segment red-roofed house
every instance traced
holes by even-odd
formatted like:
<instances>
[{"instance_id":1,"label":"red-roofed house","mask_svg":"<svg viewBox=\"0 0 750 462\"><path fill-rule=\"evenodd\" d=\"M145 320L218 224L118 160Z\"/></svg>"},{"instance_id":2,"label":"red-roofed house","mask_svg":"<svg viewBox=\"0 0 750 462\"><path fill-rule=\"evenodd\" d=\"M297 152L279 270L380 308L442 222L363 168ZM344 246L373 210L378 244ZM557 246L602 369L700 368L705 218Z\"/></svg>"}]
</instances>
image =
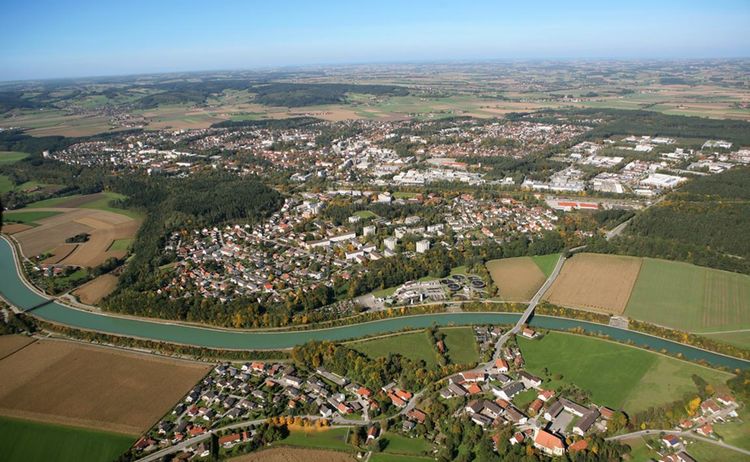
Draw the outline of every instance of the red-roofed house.
<instances>
[{"instance_id":1,"label":"red-roofed house","mask_svg":"<svg viewBox=\"0 0 750 462\"><path fill-rule=\"evenodd\" d=\"M582 439L578 441L569 446L569 448L568 448L570 452L576 452L584 450L588 447L588 441L584 439Z\"/></svg>"},{"instance_id":2,"label":"red-roofed house","mask_svg":"<svg viewBox=\"0 0 750 462\"><path fill-rule=\"evenodd\" d=\"M558 437L544 430L539 429L534 438L534 447L551 456L561 456L564 454L565 450L563 441Z\"/></svg>"}]
</instances>

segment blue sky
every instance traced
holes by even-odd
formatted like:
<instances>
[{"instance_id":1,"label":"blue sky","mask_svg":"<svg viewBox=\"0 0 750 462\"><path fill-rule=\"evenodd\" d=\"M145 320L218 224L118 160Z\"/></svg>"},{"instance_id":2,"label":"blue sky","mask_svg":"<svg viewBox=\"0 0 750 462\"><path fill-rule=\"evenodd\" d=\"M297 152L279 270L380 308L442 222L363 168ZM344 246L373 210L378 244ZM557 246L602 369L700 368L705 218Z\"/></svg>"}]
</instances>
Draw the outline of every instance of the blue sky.
<instances>
[{"instance_id":1,"label":"blue sky","mask_svg":"<svg viewBox=\"0 0 750 462\"><path fill-rule=\"evenodd\" d=\"M318 64L501 59L576 58L680 58L750 57L750 0L728 1L611 1L445 1L375 0L365 1L234 1L110 0L90 1L2 0L0 36L0 80L125 74L196 70L231 69Z\"/></svg>"}]
</instances>

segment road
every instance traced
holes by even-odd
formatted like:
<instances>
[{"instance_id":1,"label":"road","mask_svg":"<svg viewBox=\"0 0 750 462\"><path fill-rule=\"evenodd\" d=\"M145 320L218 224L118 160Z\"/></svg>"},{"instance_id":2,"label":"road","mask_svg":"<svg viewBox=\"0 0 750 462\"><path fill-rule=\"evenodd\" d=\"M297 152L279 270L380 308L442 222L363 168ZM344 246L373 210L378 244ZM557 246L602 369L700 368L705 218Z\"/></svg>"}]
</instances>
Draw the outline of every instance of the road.
<instances>
[{"instance_id":1,"label":"road","mask_svg":"<svg viewBox=\"0 0 750 462\"><path fill-rule=\"evenodd\" d=\"M657 436L661 434L673 435L681 437L694 439L700 441L712 444L750 456L750 451L730 445L721 441L701 436L689 431L665 430L656 430L644 430L607 438L607 440L614 441L625 440L640 436L655 435Z\"/></svg>"},{"instance_id":2,"label":"road","mask_svg":"<svg viewBox=\"0 0 750 462\"><path fill-rule=\"evenodd\" d=\"M526 309L513 328L512 328L501 336L496 343L493 358L493 362L488 363L485 367L492 367L494 360L499 359L501 355L502 346L511 336L516 334L528 321L534 310L544 294L549 288L558 276L566 258L561 254L551 274L530 301Z\"/></svg>"}]
</instances>

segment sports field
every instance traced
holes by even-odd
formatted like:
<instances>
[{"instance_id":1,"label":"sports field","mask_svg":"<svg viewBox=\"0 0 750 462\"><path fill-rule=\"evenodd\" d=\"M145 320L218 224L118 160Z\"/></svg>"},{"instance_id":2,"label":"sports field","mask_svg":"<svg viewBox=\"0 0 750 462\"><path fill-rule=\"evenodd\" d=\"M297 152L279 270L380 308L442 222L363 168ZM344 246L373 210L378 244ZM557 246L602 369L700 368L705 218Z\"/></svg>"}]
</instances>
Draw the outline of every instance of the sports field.
<instances>
[{"instance_id":1,"label":"sports field","mask_svg":"<svg viewBox=\"0 0 750 462\"><path fill-rule=\"evenodd\" d=\"M688 392L694 392L696 388L691 378L694 373L716 385L726 382L731 375L645 350L600 339L552 331L540 340L528 340L519 337L519 344L525 358L528 370L543 377L545 368L549 371L551 380L542 384L543 388L553 388L565 384L573 384L590 392L592 401L616 409L623 409L628 412L636 412L654 405L670 402ZM562 379L554 379L555 374L562 374Z\"/></svg>"},{"instance_id":2,"label":"sports field","mask_svg":"<svg viewBox=\"0 0 750 462\"><path fill-rule=\"evenodd\" d=\"M621 256L583 253L574 256L566 261L559 276L545 294L544 298L554 304L569 307L587 309L614 314L623 314L629 299L631 291L637 279L641 265L641 258Z\"/></svg>"},{"instance_id":3,"label":"sports field","mask_svg":"<svg viewBox=\"0 0 750 462\"><path fill-rule=\"evenodd\" d=\"M2 453L2 460L8 462L44 462L48 461L65 462L89 461L94 462L109 462L116 459L129 448L135 438L130 436L66 426L40 423L4 417L0 417L0 446Z\"/></svg>"},{"instance_id":4,"label":"sports field","mask_svg":"<svg viewBox=\"0 0 750 462\"><path fill-rule=\"evenodd\" d=\"M720 339L722 331L750 330L750 276L696 266L685 263L645 258L642 266L641 273L635 285L625 312L627 316L661 325L698 333L713 333L710 337ZM748 336L727 334L732 341L749 345L743 342Z\"/></svg>"},{"instance_id":5,"label":"sports field","mask_svg":"<svg viewBox=\"0 0 750 462\"><path fill-rule=\"evenodd\" d=\"M122 352L105 348L52 340L39 340L0 360L0 415L63 425L72 425L133 435L141 434L174 405L206 372L210 366L154 357L148 355Z\"/></svg>"},{"instance_id":6,"label":"sports field","mask_svg":"<svg viewBox=\"0 0 750 462\"><path fill-rule=\"evenodd\" d=\"M494 283L499 288L499 296L502 300L509 301L529 301L545 281L546 277L544 271L536 261L530 257L516 257L489 261L486 265Z\"/></svg>"}]
</instances>

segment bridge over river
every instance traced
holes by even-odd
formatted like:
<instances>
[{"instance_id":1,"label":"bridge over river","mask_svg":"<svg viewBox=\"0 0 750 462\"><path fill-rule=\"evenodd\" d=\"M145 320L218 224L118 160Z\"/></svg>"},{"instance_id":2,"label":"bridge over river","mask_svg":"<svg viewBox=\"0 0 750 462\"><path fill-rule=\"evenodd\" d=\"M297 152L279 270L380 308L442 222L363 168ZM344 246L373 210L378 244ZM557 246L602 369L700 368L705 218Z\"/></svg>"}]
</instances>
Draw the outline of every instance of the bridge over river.
<instances>
[{"instance_id":1,"label":"bridge over river","mask_svg":"<svg viewBox=\"0 0 750 462\"><path fill-rule=\"evenodd\" d=\"M0 295L17 310L22 311L34 308L29 314L42 320L81 329L128 337L210 348L245 350L288 349L312 340L327 340L338 341L411 329L420 329L435 325L473 325L492 324L513 325L519 321L522 313L471 312L429 314L397 317L330 328L309 330L244 330L204 327L160 320L121 316L79 309L49 298L29 285L21 275L14 247L4 236L0 241ZM529 321L530 325L540 328L563 330L578 328L588 332L607 335L616 340L629 341L636 345L683 355L688 360L703 360L716 365L731 368L750 368L750 362L688 346L640 333L605 325L570 319L536 315Z\"/></svg>"}]
</instances>

